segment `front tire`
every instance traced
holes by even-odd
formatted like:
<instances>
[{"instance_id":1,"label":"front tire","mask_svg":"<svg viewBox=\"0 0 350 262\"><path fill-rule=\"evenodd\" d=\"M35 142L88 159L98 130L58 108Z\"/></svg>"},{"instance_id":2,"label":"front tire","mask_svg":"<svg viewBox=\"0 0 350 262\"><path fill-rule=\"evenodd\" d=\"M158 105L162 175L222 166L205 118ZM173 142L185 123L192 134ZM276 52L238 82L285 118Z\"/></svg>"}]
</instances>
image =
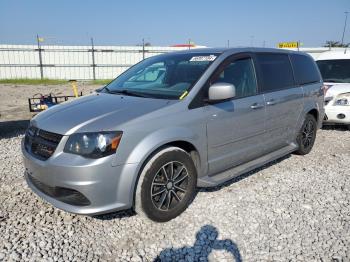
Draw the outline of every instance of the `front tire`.
<instances>
[{"instance_id":1,"label":"front tire","mask_svg":"<svg viewBox=\"0 0 350 262\"><path fill-rule=\"evenodd\" d=\"M314 116L310 114L307 114L301 129L297 137L298 150L294 152L299 155L305 155L309 153L313 147L316 138L317 126L317 122Z\"/></svg>"},{"instance_id":2,"label":"front tire","mask_svg":"<svg viewBox=\"0 0 350 262\"><path fill-rule=\"evenodd\" d=\"M142 170L136 190L135 201L135 209L136 213L143 215L156 222L166 222L178 216L187 208L194 196L197 179L197 174L195 166L190 155L185 151L176 147L167 147L154 154L148 161Z\"/></svg>"}]
</instances>

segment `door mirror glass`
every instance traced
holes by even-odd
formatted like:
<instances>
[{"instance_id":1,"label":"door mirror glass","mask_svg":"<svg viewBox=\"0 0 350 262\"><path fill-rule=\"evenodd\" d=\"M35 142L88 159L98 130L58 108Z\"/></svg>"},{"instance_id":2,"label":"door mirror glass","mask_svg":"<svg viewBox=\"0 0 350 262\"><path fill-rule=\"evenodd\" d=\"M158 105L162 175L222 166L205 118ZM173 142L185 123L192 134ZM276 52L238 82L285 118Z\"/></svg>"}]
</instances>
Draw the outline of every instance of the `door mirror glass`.
<instances>
[{"instance_id":1,"label":"door mirror glass","mask_svg":"<svg viewBox=\"0 0 350 262\"><path fill-rule=\"evenodd\" d=\"M209 88L208 95L209 101L213 102L218 101L230 99L236 96L236 89L234 85L229 83L221 82L220 83L216 83L210 86Z\"/></svg>"}]
</instances>

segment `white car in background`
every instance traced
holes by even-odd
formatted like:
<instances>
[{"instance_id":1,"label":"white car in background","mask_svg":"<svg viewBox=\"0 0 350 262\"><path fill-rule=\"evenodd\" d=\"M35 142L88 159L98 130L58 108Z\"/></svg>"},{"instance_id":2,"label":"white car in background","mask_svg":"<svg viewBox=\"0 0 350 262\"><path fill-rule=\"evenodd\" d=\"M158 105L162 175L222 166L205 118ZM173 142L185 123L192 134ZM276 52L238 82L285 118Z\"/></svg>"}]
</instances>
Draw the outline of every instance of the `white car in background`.
<instances>
[{"instance_id":1,"label":"white car in background","mask_svg":"<svg viewBox=\"0 0 350 262\"><path fill-rule=\"evenodd\" d=\"M328 51L320 55L316 60L317 63L323 78L326 89L325 100L325 117L323 123L327 125L337 125L335 124L346 125L350 131L350 49L343 51Z\"/></svg>"}]
</instances>

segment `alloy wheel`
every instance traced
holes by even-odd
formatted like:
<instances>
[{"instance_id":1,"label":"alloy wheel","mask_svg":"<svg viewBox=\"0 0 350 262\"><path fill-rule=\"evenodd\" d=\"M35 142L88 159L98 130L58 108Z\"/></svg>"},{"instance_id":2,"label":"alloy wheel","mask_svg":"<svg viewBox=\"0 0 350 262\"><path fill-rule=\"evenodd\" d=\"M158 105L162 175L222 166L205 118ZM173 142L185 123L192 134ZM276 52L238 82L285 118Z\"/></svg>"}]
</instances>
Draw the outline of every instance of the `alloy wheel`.
<instances>
[{"instance_id":1,"label":"alloy wheel","mask_svg":"<svg viewBox=\"0 0 350 262\"><path fill-rule=\"evenodd\" d=\"M167 163L160 168L156 174L152 182L151 189L151 198L154 206L159 210L163 211L167 211L172 209L176 207L183 199L186 195L189 177L188 172L185 166L181 163L176 161L172 161Z\"/></svg>"},{"instance_id":2,"label":"alloy wheel","mask_svg":"<svg viewBox=\"0 0 350 262\"><path fill-rule=\"evenodd\" d=\"M305 149L311 146L313 138L314 138L315 131L315 127L313 121L309 120L304 126L304 127L302 131L302 141L301 141Z\"/></svg>"}]
</instances>

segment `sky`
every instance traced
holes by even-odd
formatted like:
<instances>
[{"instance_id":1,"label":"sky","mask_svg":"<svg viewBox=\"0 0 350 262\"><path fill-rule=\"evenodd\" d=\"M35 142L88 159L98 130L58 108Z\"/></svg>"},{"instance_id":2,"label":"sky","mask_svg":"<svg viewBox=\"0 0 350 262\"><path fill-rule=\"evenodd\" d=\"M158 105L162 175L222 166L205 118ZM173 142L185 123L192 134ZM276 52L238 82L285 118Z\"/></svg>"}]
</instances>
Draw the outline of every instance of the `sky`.
<instances>
[{"instance_id":1,"label":"sky","mask_svg":"<svg viewBox=\"0 0 350 262\"><path fill-rule=\"evenodd\" d=\"M178 0L174 1L158 0L149 0L145 1L137 0L118 1L106 0L0 0L0 44L36 44L36 34L44 38L44 44L85 45L90 43L90 37L94 38L95 45L134 45L142 43L143 38L154 46L167 46L186 43L191 39L195 44L214 47L235 46L257 46L276 47L278 42L293 41L299 41L306 47L318 47L323 45L326 40L341 41L345 19L344 11L350 11L350 0L294 0L290 1L274 0ZM345 44L350 42L350 13L344 40Z\"/></svg>"}]
</instances>

